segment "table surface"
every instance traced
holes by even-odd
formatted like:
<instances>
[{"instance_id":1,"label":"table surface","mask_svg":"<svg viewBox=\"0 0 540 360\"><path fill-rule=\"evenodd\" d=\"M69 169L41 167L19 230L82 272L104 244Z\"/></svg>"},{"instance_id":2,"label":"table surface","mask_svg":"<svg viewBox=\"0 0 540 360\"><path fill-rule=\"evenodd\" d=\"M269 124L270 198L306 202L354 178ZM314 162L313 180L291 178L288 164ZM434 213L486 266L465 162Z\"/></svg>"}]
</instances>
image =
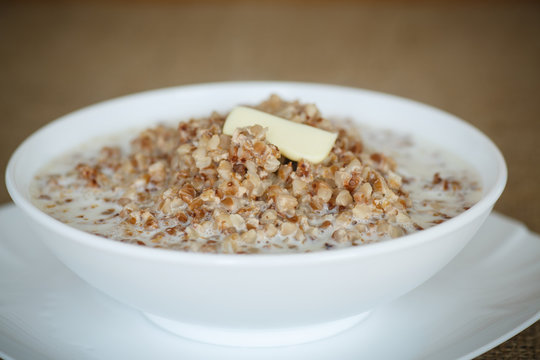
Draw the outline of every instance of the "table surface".
<instances>
[{"instance_id":1,"label":"table surface","mask_svg":"<svg viewBox=\"0 0 540 360\"><path fill-rule=\"evenodd\" d=\"M371 89L407 97L436 106L465 119L487 134L500 148L508 162L509 176L507 188L494 209L525 223L534 232L540 231L540 3L528 2L380 2L258 2L133 2L80 2L52 2L0 3L0 109L2 129L0 133L0 169L4 170L10 155L21 141L35 130L63 114L102 100L148 89L193 83L238 80L282 80L330 83ZM478 359L540 359L540 322L484 355ZM0 203L10 201L2 177L0 181Z\"/></svg>"}]
</instances>

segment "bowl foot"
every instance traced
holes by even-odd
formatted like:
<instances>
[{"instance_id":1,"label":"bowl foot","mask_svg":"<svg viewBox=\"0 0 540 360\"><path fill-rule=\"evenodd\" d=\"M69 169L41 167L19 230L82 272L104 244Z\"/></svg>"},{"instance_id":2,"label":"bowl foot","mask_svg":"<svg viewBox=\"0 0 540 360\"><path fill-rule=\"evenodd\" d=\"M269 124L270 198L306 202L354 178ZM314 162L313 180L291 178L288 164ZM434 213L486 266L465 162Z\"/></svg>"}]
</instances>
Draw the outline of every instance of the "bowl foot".
<instances>
[{"instance_id":1,"label":"bowl foot","mask_svg":"<svg viewBox=\"0 0 540 360\"><path fill-rule=\"evenodd\" d=\"M369 311L350 317L333 321L311 325L287 328L242 330L233 328L227 328L209 327L181 322L146 313L143 313L147 318L160 327L177 335L194 340L207 343L229 346L258 347L285 346L310 342L329 337L352 327L364 319L369 315L370 311Z\"/></svg>"}]
</instances>

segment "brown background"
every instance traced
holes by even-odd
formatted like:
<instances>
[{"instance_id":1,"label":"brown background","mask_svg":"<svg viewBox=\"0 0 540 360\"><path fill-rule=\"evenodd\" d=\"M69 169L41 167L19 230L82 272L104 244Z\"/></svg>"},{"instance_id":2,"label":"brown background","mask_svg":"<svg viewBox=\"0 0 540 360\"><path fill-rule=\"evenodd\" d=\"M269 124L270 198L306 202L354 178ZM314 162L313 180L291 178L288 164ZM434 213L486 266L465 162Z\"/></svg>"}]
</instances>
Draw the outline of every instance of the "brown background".
<instances>
[{"instance_id":1,"label":"brown background","mask_svg":"<svg viewBox=\"0 0 540 360\"><path fill-rule=\"evenodd\" d=\"M413 1L355 2L304 1L294 2L179 2L169 1L79 2L49 2L0 3L0 169L4 170L10 154L23 139L40 127L59 116L84 106L113 97L154 88L193 83L232 80L290 80L341 84L387 92L425 102L460 116L478 127L495 141L505 155L509 168L509 182L495 210L524 222L533 231L540 232L540 34L540 4L532 2L434 2ZM480 359L540 359L540 327L539 323L484 355ZM2 179L0 183L0 203L10 202Z\"/></svg>"}]
</instances>

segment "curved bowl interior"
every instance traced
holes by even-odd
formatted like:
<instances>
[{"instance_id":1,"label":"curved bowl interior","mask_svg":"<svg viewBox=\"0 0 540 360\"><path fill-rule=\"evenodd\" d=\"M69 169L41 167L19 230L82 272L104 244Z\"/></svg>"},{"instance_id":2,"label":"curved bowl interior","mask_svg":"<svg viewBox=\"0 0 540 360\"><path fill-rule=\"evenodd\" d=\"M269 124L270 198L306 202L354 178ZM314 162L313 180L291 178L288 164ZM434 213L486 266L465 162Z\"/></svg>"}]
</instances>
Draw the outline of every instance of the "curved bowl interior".
<instances>
[{"instance_id":1,"label":"curved bowl interior","mask_svg":"<svg viewBox=\"0 0 540 360\"><path fill-rule=\"evenodd\" d=\"M324 115L339 118L351 119L356 122L407 133L413 133L425 138L434 140L442 147L467 160L481 175L485 193L491 192L496 185L500 186L506 169L500 153L490 140L469 124L445 112L420 103L390 95L364 90L326 85L272 82L206 84L156 90L123 97L103 102L69 114L42 128L23 143L10 163L12 168L7 175L12 182L17 179L17 190L28 199L28 185L36 171L51 159L95 137L120 132L125 129L142 127L160 122L167 122L205 116L211 111L226 112L238 104L252 104L262 101L271 93L276 93L285 98L315 103ZM31 154L31 159L17 159L25 154Z\"/></svg>"}]
</instances>

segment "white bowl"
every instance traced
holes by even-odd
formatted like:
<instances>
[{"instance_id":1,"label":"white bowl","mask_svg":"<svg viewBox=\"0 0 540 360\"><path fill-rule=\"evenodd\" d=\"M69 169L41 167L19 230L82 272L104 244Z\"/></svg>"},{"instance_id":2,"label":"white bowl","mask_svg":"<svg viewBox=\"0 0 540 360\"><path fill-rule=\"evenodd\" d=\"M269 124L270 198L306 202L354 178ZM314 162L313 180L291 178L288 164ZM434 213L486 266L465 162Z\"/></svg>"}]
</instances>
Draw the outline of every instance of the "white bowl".
<instances>
[{"instance_id":1,"label":"white bowl","mask_svg":"<svg viewBox=\"0 0 540 360\"><path fill-rule=\"evenodd\" d=\"M30 219L29 223L54 254L75 273L99 290L125 304L137 308L157 324L179 335L206 342L230 345L255 346L285 345L315 340L334 334L356 324L372 310L410 291L431 277L449 262L468 242L486 218L505 186L507 171L503 157L494 144L478 130L454 116L422 104L393 96L363 90L327 85L277 82L242 82L194 85L145 92L100 103L64 116L41 129L24 141L12 156L7 169L6 182L11 197ZM124 129L153 124L158 121L204 116L214 110L225 112L240 103L248 104L260 101L275 92L284 98L316 103L325 116L348 118L380 127L415 133L431 140L468 161L480 173L483 184L483 197L477 204L455 218L429 229L394 240L345 249L302 254L270 255L234 255L191 253L141 247L101 238L68 226L48 216L33 205L30 199L29 186L36 172L53 158L96 136L114 133Z\"/></svg>"}]
</instances>

